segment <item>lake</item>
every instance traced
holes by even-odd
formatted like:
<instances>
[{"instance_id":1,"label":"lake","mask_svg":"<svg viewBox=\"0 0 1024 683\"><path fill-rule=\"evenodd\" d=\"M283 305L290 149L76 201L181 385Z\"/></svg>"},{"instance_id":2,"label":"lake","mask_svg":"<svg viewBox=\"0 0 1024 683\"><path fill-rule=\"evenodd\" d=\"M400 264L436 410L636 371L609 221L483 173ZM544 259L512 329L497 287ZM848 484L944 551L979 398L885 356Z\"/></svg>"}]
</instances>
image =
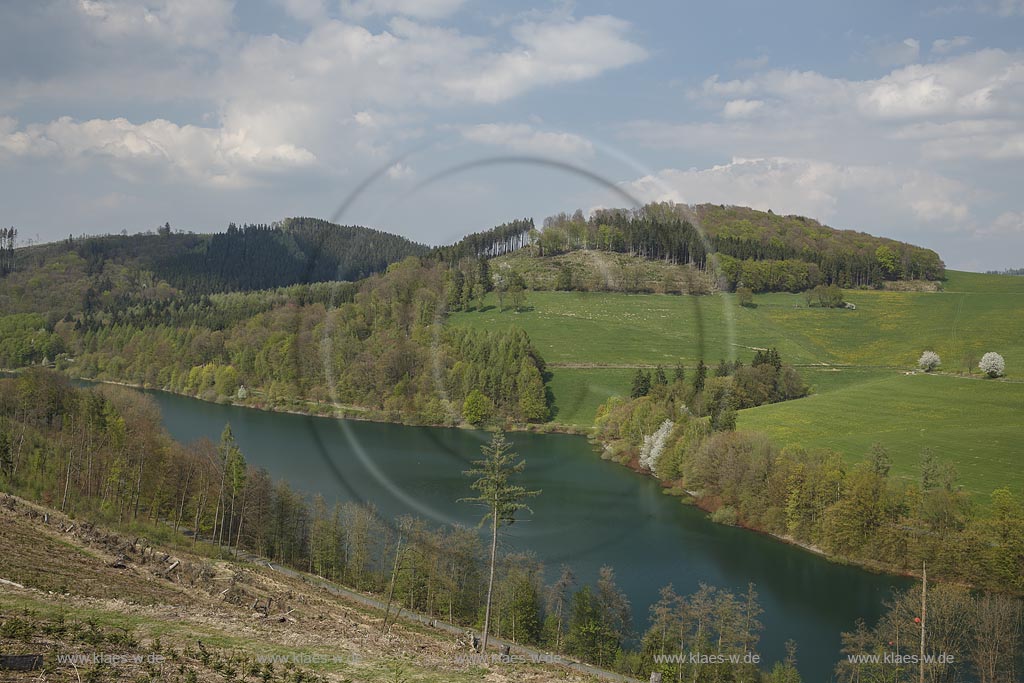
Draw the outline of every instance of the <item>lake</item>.
<instances>
[{"instance_id":1,"label":"lake","mask_svg":"<svg viewBox=\"0 0 1024 683\"><path fill-rule=\"evenodd\" d=\"M648 626L648 610L662 586L672 583L679 594L693 593L701 582L741 593L753 581L764 610L760 652L767 663L783 659L788 638L797 641L799 667L805 682L829 682L839 655L841 630L851 630L858 616L874 624L893 588L910 586L910 580L831 563L816 555L753 532L712 523L703 512L662 493L657 481L601 459L584 437L557 434L509 433L508 437L528 464L521 483L544 492L530 503L534 512L505 531L508 546L533 551L553 574L564 563L572 566L580 582L594 582L602 564L614 567L618 583L632 602L635 626L640 633ZM306 493L320 493L327 501L356 500L371 502L387 517L410 513L440 523L477 524L481 510L456 500L472 494L462 473L490 435L467 430L415 427L284 414L210 403L162 392L148 392L159 403L167 430L183 443L205 436L216 442L228 421L247 460Z\"/></svg>"}]
</instances>

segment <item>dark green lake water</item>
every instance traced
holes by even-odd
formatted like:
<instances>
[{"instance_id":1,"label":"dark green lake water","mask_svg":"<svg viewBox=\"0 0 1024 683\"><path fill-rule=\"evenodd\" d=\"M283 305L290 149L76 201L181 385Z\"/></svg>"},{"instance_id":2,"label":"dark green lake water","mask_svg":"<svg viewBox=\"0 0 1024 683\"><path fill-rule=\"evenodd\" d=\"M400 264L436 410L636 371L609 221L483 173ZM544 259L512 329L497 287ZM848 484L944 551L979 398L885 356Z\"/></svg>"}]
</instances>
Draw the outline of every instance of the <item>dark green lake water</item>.
<instances>
[{"instance_id":1,"label":"dark green lake water","mask_svg":"<svg viewBox=\"0 0 1024 683\"><path fill-rule=\"evenodd\" d=\"M593 582L602 564L614 566L619 584L632 601L635 625L641 633L648 625L649 606L657 600L659 589L670 582L680 594L695 592L701 582L742 592L754 581L764 612L760 652L767 662L783 659L785 640L797 641L799 667L806 683L828 682L839 655L841 630L851 630L858 616L874 623L892 589L910 584L904 579L833 564L815 555L755 533L711 523L703 513L661 493L658 482L601 459L582 436L516 433L508 435L527 462L524 485L544 491L531 505L535 513L507 530L508 545L534 551L552 573L564 562L572 566L581 582ZM149 392L160 405L168 431L184 443L204 436L216 441L229 421L247 460L306 493L321 493L327 501L360 500L372 502L387 516L409 513L437 522L477 523L479 510L456 499L472 494L462 472L477 455L485 434L463 430L412 427L281 414L213 404L161 392Z\"/></svg>"}]
</instances>

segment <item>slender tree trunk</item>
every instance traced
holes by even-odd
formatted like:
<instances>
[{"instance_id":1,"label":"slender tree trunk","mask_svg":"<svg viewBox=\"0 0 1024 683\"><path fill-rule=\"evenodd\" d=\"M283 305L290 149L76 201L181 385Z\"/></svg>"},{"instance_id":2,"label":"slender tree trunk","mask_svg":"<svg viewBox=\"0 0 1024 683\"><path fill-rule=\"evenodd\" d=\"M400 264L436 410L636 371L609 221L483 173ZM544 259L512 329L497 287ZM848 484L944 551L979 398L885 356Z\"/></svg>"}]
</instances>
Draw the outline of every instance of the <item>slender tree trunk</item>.
<instances>
[{"instance_id":1,"label":"slender tree trunk","mask_svg":"<svg viewBox=\"0 0 1024 683\"><path fill-rule=\"evenodd\" d=\"M194 548L200 533L200 522L202 510L205 502L205 495L201 493L198 502L197 500L192 546Z\"/></svg>"},{"instance_id":2,"label":"slender tree trunk","mask_svg":"<svg viewBox=\"0 0 1024 683\"><path fill-rule=\"evenodd\" d=\"M72 434L72 440L68 455L68 462L66 470L65 484L62 501L60 509L62 513L65 511L68 497L71 473L73 465L74 451L74 438Z\"/></svg>"},{"instance_id":3,"label":"slender tree trunk","mask_svg":"<svg viewBox=\"0 0 1024 683\"><path fill-rule=\"evenodd\" d=\"M89 429L89 435L88 442L86 446L87 456L86 476L85 487L85 495L87 498L93 496L92 477L93 455L92 438L93 434L91 429Z\"/></svg>"},{"instance_id":4,"label":"slender tree trunk","mask_svg":"<svg viewBox=\"0 0 1024 683\"><path fill-rule=\"evenodd\" d=\"M486 654L487 648L489 630L495 568L498 522L498 516L497 503L496 501L492 512L492 536L490 554L490 562L488 586L485 611L485 616L481 648L481 652Z\"/></svg>"},{"instance_id":5,"label":"slender tree trunk","mask_svg":"<svg viewBox=\"0 0 1024 683\"><path fill-rule=\"evenodd\" d=\"M400 532L396 548L396 551L386 605L384 618L381 629L381 633L386 633L388 622L390 615L390 608L392 603L399 565L401 556L402 536Z\"/></svg>"},{"instance_id":6,"label":"slender tree trunk","mask_svg":"<svg viewBox=\"0 0 1024 683\"><path fill-rule=\"evenodd\" d=\"M217 505L214 522L213 537L219 546L223 532L223 525L224 491L226 475L226 463L222 465L220 486Z\"/></svg>"},{"instance_id":7,"label":"slender tree trunk","mask_svg":"<svg viewBox=\"0 0 1024 683\"><path fill-rule=\"evenodd\" d=\"M236 490L233 483L230 501L230 512L228 513L227 528L227 543L230 549L232 529L234 524Z\"/></svg>"},{"instance_id":8,"label":"slender tree trunk","mask_svg":"<svg viewBox=\"0 0 1024 683\"><path fill-rule=\"evenodd\" d=\"M216 543L217 537L217 533L219 525L220 507L220 498L218 498L218 502L217 506L213 520L213 526L211 532L211 541Z\"/></svg>"},{"instance_id":9,"label":"slender tree trunk","mask_svg":"<svg viewBox=\"0 0 1024 683\"><path fill-rule=\"evenodd\" d=\"M555 650L561 652L561 641L563 626L563 606L564 600L560 598L557 604L557 625L555 637Z\"/></svg>"},{"instance_id":10,"label":"slender tree trunk","mask_svg":"<svg viewBox=\"0 0 1024 683\"><path fill-rule=\"evenodd\" d=\"M175 520L174 531L177 532L183 517L185 505L188 493L189 486L194 469L195 468L191 468L187 471L178 512Z\"/></svg>"},{"instance_id":11,"label":"slender tree trunk","mask_svg":"<svg viewBox=\"0 0 1024 683\"><path fill-rule=\"evenodd\" d=\"M136 484L134 505L133 514L133 520L138 517L139 506L141 498L141 489L144 461L144 454L140 450L139 457L139 464Z\"/></svg>"},{"instance_id":12,"label":"slender tree trunk","mask_svg":"<svg viewBox=\"0 0 1024 683\"><path fill-rule=\"evenodd\" d=\"M16 477L19 463L21 459L21 454L25 438L25 430L28 428L23 424L18 447L16 452L12 469L12 480Z\"/></svg>"},{"instance_id":13,"label":"slender tree trunk","mask_svg":"<svg viewBox=\"0 0 1024 683\"><path fill-rule=\"evenodd\" d=\"M240 542L244 517L245 499L245 487L242 490L242 496L240 500L238 517L239 516L235 542L235 555L237 558L239 552Z\"/></svg>"},{"instance_id":14,"label":"slender tree trunk","mask_svg":"<svg viewBox=\"0 0 1024 683\"><path fill-rule=\"evenodd\" d=\"M926 563L922 561L922 591L921 614L920 654L919 675L919 683L924 683L925 679L925 658L926 636L927 598L927 578Z\"/></svg>"}]
</instances>

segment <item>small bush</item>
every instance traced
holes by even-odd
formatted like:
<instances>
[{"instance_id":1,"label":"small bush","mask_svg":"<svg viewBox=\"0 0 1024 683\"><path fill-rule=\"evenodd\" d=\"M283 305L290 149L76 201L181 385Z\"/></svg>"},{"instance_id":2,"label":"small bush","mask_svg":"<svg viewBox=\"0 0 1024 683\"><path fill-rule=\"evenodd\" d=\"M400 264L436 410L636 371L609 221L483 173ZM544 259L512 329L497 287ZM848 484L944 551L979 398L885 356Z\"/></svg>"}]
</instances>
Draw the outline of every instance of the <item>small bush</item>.
<instances>
[{"instance_id":1,"label":"small bush","mask_svg":"<svg viewBox=\"0 0 1024 683\"><path fill-rule=\"evenodd\" d=\"M730 506L723 506L715 510L711 515L711 520L716 523L728 525L737 525L738 517L736 510Z\"/></svg>"}]
</instances>

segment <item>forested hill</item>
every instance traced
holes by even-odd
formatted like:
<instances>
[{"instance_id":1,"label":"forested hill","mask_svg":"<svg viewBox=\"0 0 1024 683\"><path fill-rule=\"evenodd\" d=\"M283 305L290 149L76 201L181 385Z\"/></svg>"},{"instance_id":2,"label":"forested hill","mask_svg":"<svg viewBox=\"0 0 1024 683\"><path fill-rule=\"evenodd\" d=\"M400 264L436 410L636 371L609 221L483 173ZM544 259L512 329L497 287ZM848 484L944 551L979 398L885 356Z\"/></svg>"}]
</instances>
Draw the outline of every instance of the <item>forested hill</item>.
<instances>
[{"instance_id":1,"label":"forested hill","mask_svg":"<svg viewBox=\"0 0 1024 683\"><path fill-rule=\"evenodd\" d=\"M879 287L889 280L943 280L945 267L936 251L852 230L838 230L801 216L784 216L743 207L704 204L692 208L672 203L652 203L637 209L600 209L585 218L580 210L571 215L563 213L546 219L542 230L531 241L539 255L548 256L578 249L598 249L681 263L690 263L702 269L707 268L710 253L715 252L728 287L745 286L755 291L802 291L820 284L836 284L842 287ZM705 232L706 240L695 223Z\"/></svg>"},{"instance_id":2,"label":"forested hill","mask_svg":"<svg viewBox=\"0 0 1024 683\"><path fill-rule=\"evenodd\" d=\"M290 218L281 223L237 226L231 223L226 232L209 235L177 235L164 228L155 235L114 236L73 241L67 246L85 258L89 271L100 271L105 260L137 261L138 265L178 288L197 293L262 289L329 280L357 280L384 269L390 264L411 255L423 255L428 248L400 236L358 226L343 226L312 218Z\"/></svg>"},{"instance_id":3,"label":"forested hill","mask_svg":"<svg viewBox=\"0 0 1024 683\"><path fill-rule=\"evenodd\" d=\"M466 237L452 245L431 248L394 234L357 226L342 226L312 218L291 218L279 223L228 227L226 232L214 234L175 233L168 225L153 233L77 238L19 249L3 248L4 275L0 276L0 312L37 312L60 317L126 294L161 300L180 292L193 297L215 293L269 289L305 283L339 280L357 281L409 256L425 256L453 265L463 259L502 256L514 251L545 257L578 250L599 250L694 267L724 276L726 288L748 287L754 291L803 291L825 283L847 288L880 287L892 280L936 280L944 278L944 263L934 251L890 239L847 230L837 230L802 216L783 216L742 207L703 204L693 208L661 202L636 209L600 209L585 218L582 212L552 216L538 230L530 218L515 220ZM715 273L708 255L715 251L720 269ZM706 232L707 240L694 225L694 221Z\"/></svg>"},{"instance_id":4,"label":"forested hill","mask_svg":"<svg viewBox=\"0 0 1024 683\"><path fill-rule=\"evenodd\" d=\"M160 240L175 237L165 232L155 237L134 235L140 259L159 276L175 287L194 292L219 292L266 289L291 285L336 280L359 280L409 256L425 254L428 248L391 233L353 225L339 225L314 218L289 218L283 222L270 225L228 225L227 231L200 237L194 245L168 245L169 249L161 249ZM82 248L87 258L104 257L109 241L86 241ZM119 246L114 238L114 254Z\"/></svg>"},{"instance_id":5,"label":"forested hill","mask_svg":"<svg viewBox=\"0 0 1024 683\"><path fill-rule=\"evenodd\" d=\"M702 227L712 239L716 251L740 259L776 260L793 259L816 264L827 281L850 287L873 284L883 280L917 279L932 280L944 279L945 273L944 263L935 251L895 240L852 230L840 230L824 225L813 219L796 215L784 216L743 207L704 204L696 207L696 214Z\"/></svg>"}]
</instances>

